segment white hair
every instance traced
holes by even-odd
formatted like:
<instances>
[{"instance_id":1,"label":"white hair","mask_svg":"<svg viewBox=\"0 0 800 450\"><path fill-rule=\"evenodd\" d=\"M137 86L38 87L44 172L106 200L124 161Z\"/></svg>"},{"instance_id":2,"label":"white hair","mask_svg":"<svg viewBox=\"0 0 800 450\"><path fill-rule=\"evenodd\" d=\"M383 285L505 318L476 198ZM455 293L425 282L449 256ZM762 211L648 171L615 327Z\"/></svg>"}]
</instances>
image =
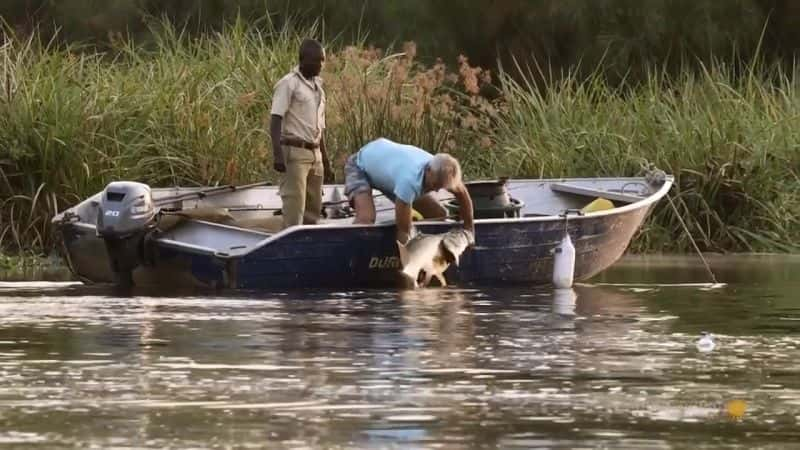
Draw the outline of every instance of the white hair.
<instances>
[{"instance_id":1,"label":"white hair","mask_svg":"<svg viewBox=\"0 0 800 450\"><path fill-rule=\"evenodd\" d=\"M444 188L449 189L461 184L462 180L462 171L458 160L446 153L437 153L428 164L429 168L435 175Z\"/></svg>"}]
</instances>

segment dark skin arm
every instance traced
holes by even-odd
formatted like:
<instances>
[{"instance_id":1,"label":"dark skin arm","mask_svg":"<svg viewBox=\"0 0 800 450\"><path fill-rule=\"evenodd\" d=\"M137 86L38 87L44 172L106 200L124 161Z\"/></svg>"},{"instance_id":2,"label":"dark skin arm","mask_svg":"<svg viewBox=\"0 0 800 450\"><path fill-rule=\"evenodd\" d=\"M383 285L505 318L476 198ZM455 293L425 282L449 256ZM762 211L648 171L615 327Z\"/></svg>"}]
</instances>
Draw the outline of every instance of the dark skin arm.
<instances>
[{"instance_id":1,"label":"dark skin arm","mask_svg":"<svg viewBox=\"0 0 800 450\"><path fill-rule=\"evenodd\" d=\"M283 152L280 142L282 127L282 117L278 115L271 115L270 128L270 135L272 143L273 157L273 168L278 172L284 173L286 169Z\"/></svg>"},{"instance_id":2,"label":"dark skin arm","mask_svg":"<svg viewBox=\"0 0 800 450\"><path fill-rule=\"evenodd\" d=\"M325 137L323 132L320 142L320 149L324 171L324 183L328 184L335 183L335 175L332 168L327 154Z\"/></svg>"},{"instance_id":3,"label":"dark skin arm","mask_svg":"<svg viewBox=\"0 0 800 450\"><path fill-rule=\"evenodd\" d=\"M395 217L397 233L397 240L401 243L405 244L409 240L412 221L412 206L401 200L397 199L395 203Z\"/></svg>"}]
</instances>

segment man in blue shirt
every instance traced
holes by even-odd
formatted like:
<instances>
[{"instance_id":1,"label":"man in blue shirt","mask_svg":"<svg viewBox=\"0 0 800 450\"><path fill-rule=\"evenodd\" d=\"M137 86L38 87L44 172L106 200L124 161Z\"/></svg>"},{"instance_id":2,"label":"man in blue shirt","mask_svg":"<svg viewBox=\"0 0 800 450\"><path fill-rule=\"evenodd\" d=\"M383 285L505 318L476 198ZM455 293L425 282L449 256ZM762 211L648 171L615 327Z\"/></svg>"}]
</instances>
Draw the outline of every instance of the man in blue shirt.
<instances>
[{"instance_id":1,"label":"man in blue shirt","mask_svg":"<svg viewBox=\"0 0 800 450\"><path fill-rule=\"evenodd\" d=\"M412 217L412 208L419 212L426 218L445 218L448 212L430 193L444 188L453 193L460 206L459 210L465 229L469 231L472 241L474 238L473 209L471 199L462 181L461 169L457 160L445 152L433 155L417 147L397 143L381 137L367 144L348 159L345 168L346 183L345 193L354 205L356 212L355 223L369 224L375 222L376 214L372 193L373 188L380 191L395 203L395 213L397 232L397 240L402 243L406 243L410 236Z\"/></svg>"}]
</instances>

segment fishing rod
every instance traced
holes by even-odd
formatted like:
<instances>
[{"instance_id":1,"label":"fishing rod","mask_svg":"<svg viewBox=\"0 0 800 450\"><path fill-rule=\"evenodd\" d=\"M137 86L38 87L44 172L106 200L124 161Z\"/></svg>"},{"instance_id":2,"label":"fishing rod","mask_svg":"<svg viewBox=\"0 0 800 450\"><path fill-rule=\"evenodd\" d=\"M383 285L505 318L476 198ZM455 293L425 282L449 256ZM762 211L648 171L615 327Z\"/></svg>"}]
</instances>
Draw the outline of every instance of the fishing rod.
<instances>
[{"instance_id":1,"label":"fishing rod","mask_svg":"<svg viewBox=\"0 0 800 450\"><path fill-rule=\"evenodd\" d=\"M227 185L214 187L161 198L154 200L154 206L163 206L167 204L179 201L195 199L200 199L224 193L228 193L258 187L271 185L271 182L265 182L261 182L238 186L234 185Z\"/></svg>"}]
</instances>

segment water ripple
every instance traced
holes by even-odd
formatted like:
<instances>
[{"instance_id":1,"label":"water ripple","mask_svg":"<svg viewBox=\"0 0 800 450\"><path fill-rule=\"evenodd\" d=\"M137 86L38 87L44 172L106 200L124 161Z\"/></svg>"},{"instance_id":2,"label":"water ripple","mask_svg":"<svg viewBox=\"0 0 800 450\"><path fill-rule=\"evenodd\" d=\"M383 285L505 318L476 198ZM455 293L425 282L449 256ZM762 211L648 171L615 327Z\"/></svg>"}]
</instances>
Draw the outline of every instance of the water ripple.
<instances>
[{"instance_id":1,"label":"water ripple","mask_svg":"<svg viewBox=\"0 0 800 450\"><path fill-rule=\"evenodd\" d=\"M714 437L716 446L782 445L800 439L800 309L796 305L794 276L767 286L732 281L727 287L707 290L697 286L609 279L575 288L574 296L555 295L544 289L435 289L404 292L370 291L293 293L217 293L176 297L152 294L118 297L101 288L59 284L0 284L0 435L0 444L150 448L257 447L267 441L284 448L303 447L381 448L399 445L406 448L549 447L667 448L694 445ZM712 332L716 345L711 352L699 352L695 345L701 331Z\"/></svg>"}]
</instances>

